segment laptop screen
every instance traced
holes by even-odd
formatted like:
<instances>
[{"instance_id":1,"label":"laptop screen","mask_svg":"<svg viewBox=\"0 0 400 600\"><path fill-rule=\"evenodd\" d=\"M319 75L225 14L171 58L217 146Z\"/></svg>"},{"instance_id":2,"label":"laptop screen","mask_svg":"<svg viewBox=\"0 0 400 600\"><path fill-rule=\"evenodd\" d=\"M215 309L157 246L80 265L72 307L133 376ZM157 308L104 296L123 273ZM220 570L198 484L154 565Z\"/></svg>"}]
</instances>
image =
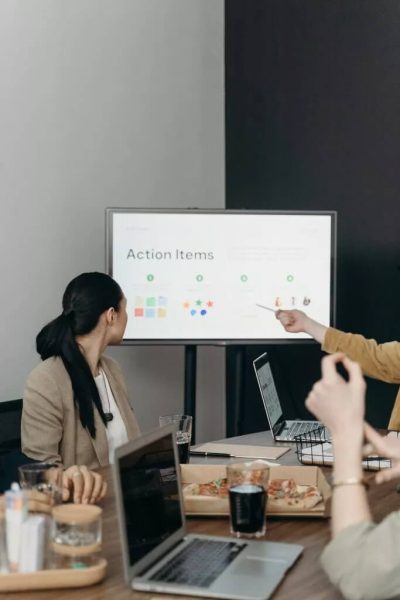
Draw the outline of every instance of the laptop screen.
<instances>
[{"instance_id":1,"label":"laptop screen","mask_svg":"<svg viewBox=\"0 0 400 600\"><path fill-rule=\"evenodd\" d=\"M283 413L273 377L267 353L266 353L255 359L253 363L260 391L271 430L276 430L276 426L283 421Z\"/></svg>"},{"instance_id":2,"label":"laptop screen","mask_svg":"<svg viewBox=\"0 0 400 600\"><path fill-rule=\"evenodd\" d=\"M173 444L173 433L168 433L118 459L122 501L125 520L125 528L128 551L129 565L134 565L183 526Z\"/></svg>"}]
</instances>

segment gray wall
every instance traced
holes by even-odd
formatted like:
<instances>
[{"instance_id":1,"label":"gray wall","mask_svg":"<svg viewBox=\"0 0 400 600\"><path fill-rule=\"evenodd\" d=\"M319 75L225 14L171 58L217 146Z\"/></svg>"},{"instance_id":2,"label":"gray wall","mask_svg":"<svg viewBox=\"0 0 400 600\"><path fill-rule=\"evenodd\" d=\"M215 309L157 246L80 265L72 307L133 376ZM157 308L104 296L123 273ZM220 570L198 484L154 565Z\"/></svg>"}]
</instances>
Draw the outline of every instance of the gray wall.
<instances>
[{"instance_id":1,"label":"gray wall","mask_svg":"<svg viewBox=\"0 0 400 600\"><path fill-rule=\"evenodd\" d=\"M222 208L224 204L224 45L223 0L5 0L0 1L0 143L1 253L0 335L2 351L0 363L0 401L21 396L25 377L38 360L34 348L34 337L42 325L60 312L61 297L67 282L80 271L104 269L104 209L108 206L181 207L193 206ZM136 412L143 429L156 426L159 413L183 410L183 348L133 348L123 347L110 350L124 368ZM224 350L217 348L199 349L198 405L198 440L217 438L224 433Z\"/></svg>"}]
</instances>

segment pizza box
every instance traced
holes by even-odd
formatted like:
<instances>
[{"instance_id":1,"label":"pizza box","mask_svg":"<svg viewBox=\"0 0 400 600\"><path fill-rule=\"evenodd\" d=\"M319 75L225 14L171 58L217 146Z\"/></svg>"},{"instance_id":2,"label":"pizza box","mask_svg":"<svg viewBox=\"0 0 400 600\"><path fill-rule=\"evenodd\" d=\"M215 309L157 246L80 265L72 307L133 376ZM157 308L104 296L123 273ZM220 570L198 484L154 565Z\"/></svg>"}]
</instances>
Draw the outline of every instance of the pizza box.
<instances>
[{"instance_id":1,"label":"pizza box","mask_svg":"<svg viewBox=\"0 0 400 600\"><path fill-rule=\"evenodd\" d=\"M313 485L317 487L323 497L322 501L312 508L299 510L295 505L284 507L275 507L267 502L266 513L271 516L322 517L326 518L330 516L331 489L321 469L315 466L272 466L270 470L270 479L294 479L298 485ZM190 516L229 516L229 503L228 498L221 498L195 495L189 496L184 494L185 515ZM226 465L181 464L181 470L182 484L199 483L206 483L213 480L226 477Z\"/></svg>"}]
</instances>

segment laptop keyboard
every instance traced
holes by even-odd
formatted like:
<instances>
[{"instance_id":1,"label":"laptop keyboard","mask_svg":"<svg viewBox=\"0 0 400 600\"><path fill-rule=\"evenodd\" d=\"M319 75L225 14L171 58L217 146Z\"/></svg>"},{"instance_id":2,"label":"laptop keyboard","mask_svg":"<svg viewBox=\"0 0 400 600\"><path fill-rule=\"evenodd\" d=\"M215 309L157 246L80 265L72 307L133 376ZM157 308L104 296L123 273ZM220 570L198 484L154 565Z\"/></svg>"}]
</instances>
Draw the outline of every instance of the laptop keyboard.
<instances>
[{"instance_id":1,"label":"laptop keyboard","mask_svg":"<svg viewBox=\"0 0 400 600\"><path fill-rule=\"evenodd\" d=\"M154 574L149 578L153 581L159 581L171 583L177 583L202 587L209 587L220 574L240 553L248 544L237 544L233 542L217 541L213 540L193 539L184 548Z\"/></svg>"},{"instance_id":2,"label":"laptop keyboard","mask_svg":"<svg viewBox=\"0 0 400 600\"><path fill-rule=\"evenodd\" d=\"M287 439L292 439L296 436L306 434L319 428L321 426L317 423L301 422L294 422L285 433L284 436Z\"/></svg>"}]
</instances>

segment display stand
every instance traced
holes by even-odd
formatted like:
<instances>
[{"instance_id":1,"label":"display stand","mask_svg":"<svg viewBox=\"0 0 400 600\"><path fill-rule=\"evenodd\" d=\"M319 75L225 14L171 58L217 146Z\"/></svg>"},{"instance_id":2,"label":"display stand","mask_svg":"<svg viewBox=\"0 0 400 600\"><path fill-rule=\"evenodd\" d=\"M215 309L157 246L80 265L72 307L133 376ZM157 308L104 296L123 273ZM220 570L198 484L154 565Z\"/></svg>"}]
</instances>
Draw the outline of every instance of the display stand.
<instances>
[{"instance_id":1,"label":"display stand","mask_svg":"<svg viewBox=\"0 0 400 600\"><path fill-rule=\"evenodd\" d=\"M232 346L227 349L227 373L233 373L233 377L227 377L226 405L226 433L227 437L235 437L244 433L242 425L243 421L242 417L245 383L245 364L246 346Z\"/></svg>"},{"instance_id":2,"label":"display stand","mask_svg":"<svg viewBox=\"0 0 400 600\"><path fill-rule=\"evenodd\" d=\"M192 431L191 444L194 445L196 437L195 435L196 421L196 385L197 363L197 345L186 345L185 348L184 384L184 414L192 416Z\"/></svg>"}]
</instances>

